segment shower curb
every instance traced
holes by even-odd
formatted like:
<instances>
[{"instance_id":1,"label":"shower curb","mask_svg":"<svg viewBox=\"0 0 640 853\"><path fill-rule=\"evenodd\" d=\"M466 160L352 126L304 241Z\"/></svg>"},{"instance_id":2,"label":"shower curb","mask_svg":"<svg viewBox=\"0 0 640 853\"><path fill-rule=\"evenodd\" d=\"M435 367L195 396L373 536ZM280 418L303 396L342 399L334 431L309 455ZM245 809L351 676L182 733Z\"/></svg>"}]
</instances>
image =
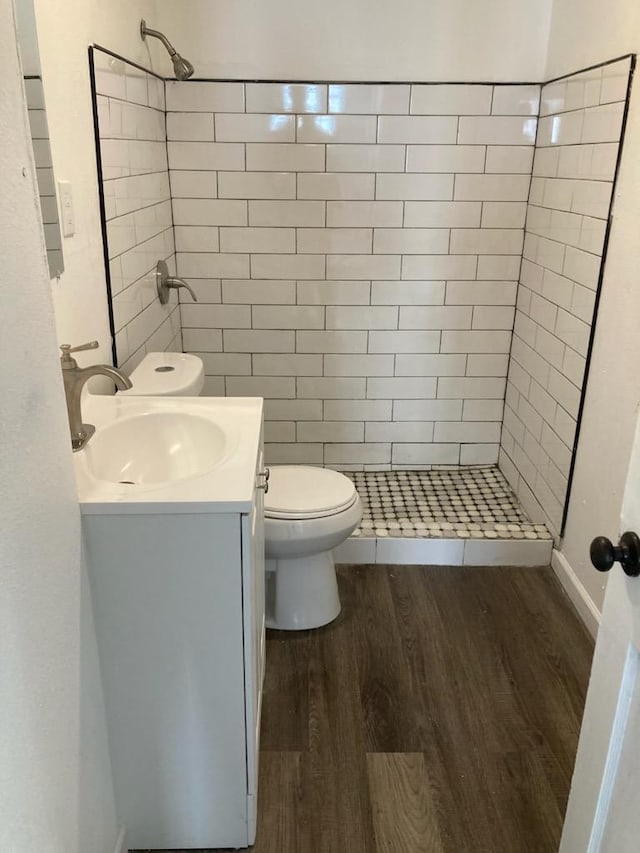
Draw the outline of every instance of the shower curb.
<instances>
[{"instance_id":1,"label":"shower curb","mask_svg":"<svg viewBox=\"0 0 640 853\"><path fill-rule=\"evenodd\" d=\"M333 552L336 563L363 564L411 565L487 566L503 565L529 567L550 565L553 540L520 540L439 538L423 538L415 537L403 539L372 537L351 537Z\"/></svg>"}]
</instances>

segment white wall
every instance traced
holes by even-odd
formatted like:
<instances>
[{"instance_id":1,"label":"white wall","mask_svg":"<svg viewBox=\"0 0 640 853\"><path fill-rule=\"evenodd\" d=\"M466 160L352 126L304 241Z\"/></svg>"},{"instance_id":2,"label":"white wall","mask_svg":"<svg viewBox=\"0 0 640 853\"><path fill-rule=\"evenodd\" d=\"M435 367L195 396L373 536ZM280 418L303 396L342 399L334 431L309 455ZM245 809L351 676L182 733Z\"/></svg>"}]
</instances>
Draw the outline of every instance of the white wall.
<instances>
[{"instance_id":1,"label":"white wall","mask_svg":"<svg viewBox=\"0 0 640 853\"><path fill-rule=\"evenodd\" d=\"M600 0L553 0L553 4L545 74L547 80L626 53L638 51L640 43L640 7L635 0L611 0L605 4Z\"/></svg>"},{"instance_id":2,"label":"white wall","mask_svg":"<svg viewBox=\"0 0 640 853\"><path fill-rule=\"evenodd\" d=\"M165 29L177 48L194 63L197 77L321 80L492 81L539 81L543 74L551 0L483 0L477 3L466 0L397 0L390 2L363 0L325 0L319 3L309 0L189 0L157 0L159 29Z\"/></svg>"},{"instance_id":3,"label":"white wall","mask_svg":"<svg viewBox=\"0 0 640 853\"><path fill-rule=\"evenodd\" d=\"M0 53L4 59L0 81L0 125L3 129L0 160L3 188L0 198L0 255L4 267L0 315L0 396L4 404L0 437L0 515L2 522L0 553L0 851L28 853L38 849L50 853L112 853L117 834L94 633L82 567L79 514L75 492L61 379L57 360L54 321L27 118L15 40L12 0L0 0Z\"/></svg>"},{"instance_id":4,"label":"white wall","mask_svg":"<svg viewBox=\"0 0 640 853\"><path fill-rule=\"evenodd\" d=\"M598 316L598 329L592 359L567 527L561 550L583 588L587 603L601 610L606 579L591 567L587 547L594 536L601 534L617 540L622 499L640 402L640 377L638 371L638 331L640 320L640 289L638 285L640 217L640 90L636 81L625 139L620 176L613 209L614 219ZM640 51L640 7L636 0L611 0L605 4L597 0L555 0L553 12L546 76L550 78L627 52Z\"/></svg>"},{"instance_id":5,"label":"white wall","mask_svg":"<svg viewBox=\"0 0 640 853\"><path fill-rule=\"evenodd\" d=\"M98 196L93 121L87 50L90 44L99 43L163 74L172 68L162 46L152 44L150 48L139 38L140 17L154 18L155 0L34 0L54 168L56 180L69 180L72 185L76 224L76 235L63 241L65 272L52 286L59 343L77 344L93 339L100 340L101 350L79 355L80 364L111 360L111 349Z\"/></svg>"}]
</instances>

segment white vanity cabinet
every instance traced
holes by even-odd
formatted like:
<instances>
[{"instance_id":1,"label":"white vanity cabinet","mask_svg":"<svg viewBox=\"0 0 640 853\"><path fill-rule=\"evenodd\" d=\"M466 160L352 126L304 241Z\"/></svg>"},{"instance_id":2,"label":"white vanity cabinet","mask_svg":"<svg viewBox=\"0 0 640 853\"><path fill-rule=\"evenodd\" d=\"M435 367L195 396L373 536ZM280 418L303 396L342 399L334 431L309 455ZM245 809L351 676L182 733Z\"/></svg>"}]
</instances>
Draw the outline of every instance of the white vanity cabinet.
<instances>
[{"instance_id":1,"label":"white vanity cabinet","mask_svg":"<svg viewBox=\"0 0 640 853\"><path fill-rule=\"evenodd\" d=\"M118 819L126 830L126 846L134 849L246 847L255 840L260 714L264 668L264 566L262 437L253 458L252 493L237 512L200 502L192 512L187 505L172 513L163 503L138 502L133 511L122 499L120 506L82 506L85 550L96 624Z\"/></svg>"}]
</instances>

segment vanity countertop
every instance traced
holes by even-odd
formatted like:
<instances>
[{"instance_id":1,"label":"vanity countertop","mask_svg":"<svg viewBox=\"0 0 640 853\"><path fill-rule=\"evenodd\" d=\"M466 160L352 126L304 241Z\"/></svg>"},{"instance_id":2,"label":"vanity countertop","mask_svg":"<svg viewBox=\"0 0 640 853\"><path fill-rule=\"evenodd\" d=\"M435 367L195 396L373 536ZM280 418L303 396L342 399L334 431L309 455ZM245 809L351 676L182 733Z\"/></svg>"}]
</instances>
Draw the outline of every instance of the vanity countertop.
<instances>
[{"instance_id":1,"label":"vanity countertop","mask_svg":"<svg viewBox=\"0 0 640 853\"><path fill-rule=\"evenodd\" d=\"M83 450L73 454L81 514L243 513L251 510L256 484L256 468L261 445L263 399L259 398L102 396L88 394L83 401L83 421L95 425L96 433ZM186 453L186 464L197 470L198 442L208 443L208 429L213 431L220 459L202 463L206 471L168 479L152 471L150 476L142 476L135 482L124 482L128 477L122 459L115 462L124 472L120 482L103 475L116 456L121 457L128 446L127 436L132 424L138 436L138 453L146 458L146 471L153 467L154 456L166 458L165 468L170 469L176 456ZM183 436L195 446L195 451L185 452L179 428L173 441L172 427L184 423ZM197 439L188 434L191 422L196 426ZM103 441L111 433L111 446ZM160 438L158 424L165 430Z\"/></svg>"}]
</instances>

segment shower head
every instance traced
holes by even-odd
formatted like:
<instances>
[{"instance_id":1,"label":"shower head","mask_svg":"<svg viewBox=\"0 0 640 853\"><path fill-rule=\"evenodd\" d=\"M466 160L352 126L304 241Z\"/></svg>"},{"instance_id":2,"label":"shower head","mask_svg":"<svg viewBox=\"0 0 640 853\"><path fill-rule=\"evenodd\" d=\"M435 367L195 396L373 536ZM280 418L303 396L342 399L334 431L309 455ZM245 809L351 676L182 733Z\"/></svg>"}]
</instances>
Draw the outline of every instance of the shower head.
<instances>
[{"instance_id":1,"label":"shower head","mask_svg":"<svg viewBox=\"0 0 640 853\"><path fill-rule=\"evenodd\" d=\"M189 79L194 73L194 68L191 63L176 52L171 57L173 63L175 76L177 80L182 81Z\"/></svg>"},{"instance_id":2,"label":"shower head","mask_svg":"<svg viewBox=\"0 0 640 853\"><path fill-rule=\"evenodd\" d=\"M148 28L144 19L142 19L140 25L140 31L141 37L144 41L148 35L160 40L167 50L171 58L174 68L176 79L181 81L189 79L194 74L194 67L190 62L178 54L173 46L169 41L164 34L158 31Z\"/></svg>"}]
</instances>

